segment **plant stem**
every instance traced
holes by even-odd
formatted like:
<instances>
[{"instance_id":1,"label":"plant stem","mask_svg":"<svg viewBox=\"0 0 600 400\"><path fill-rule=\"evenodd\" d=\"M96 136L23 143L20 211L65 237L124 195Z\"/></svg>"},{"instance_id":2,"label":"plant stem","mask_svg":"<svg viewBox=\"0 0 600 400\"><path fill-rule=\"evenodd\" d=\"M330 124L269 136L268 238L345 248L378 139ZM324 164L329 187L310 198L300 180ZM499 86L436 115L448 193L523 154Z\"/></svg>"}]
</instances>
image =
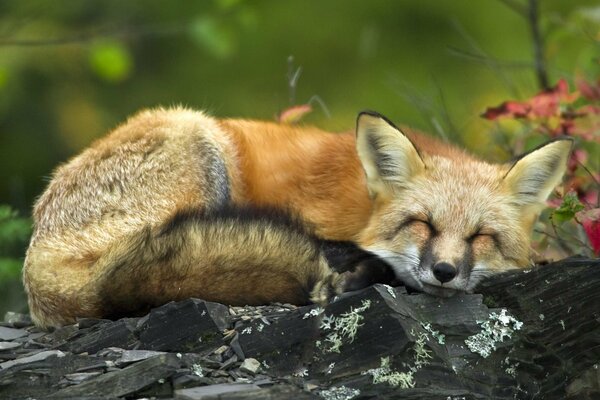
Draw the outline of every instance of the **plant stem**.
<instances>
[{"instance_id":1,"label":"plant stem","mask_svg":"<svg viewBox=\"0 0 600 400\"><path fill-rule=\"evenodd\" d=\"M535 71L537 78L539 87L543 90L549 90L549 85L547 71L544 58L544 45L539 25L539 15L538 13L539 9L538 0L529 0L528 14L527 14L531 31L533 41L534 53L534 59Z\"/></svg>"}]
</instances>

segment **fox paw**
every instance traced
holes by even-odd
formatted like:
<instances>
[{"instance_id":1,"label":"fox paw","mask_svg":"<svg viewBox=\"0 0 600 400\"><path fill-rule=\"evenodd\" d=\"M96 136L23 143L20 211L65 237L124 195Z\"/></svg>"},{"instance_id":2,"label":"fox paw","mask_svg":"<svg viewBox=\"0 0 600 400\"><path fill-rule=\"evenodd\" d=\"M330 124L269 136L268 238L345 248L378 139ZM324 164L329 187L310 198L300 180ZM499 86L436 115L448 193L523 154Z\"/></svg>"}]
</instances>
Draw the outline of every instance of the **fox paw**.
<instances>
[{"instance_id":1,"label":"fox paw","mask_svg":"<svg viewBox=\"0 0 600 400\"><path fill-rule=\"evenodd\" d=\"M342 293L345 286L345 278L340 274L333 272L325 278L317 282L311 292L310 300L314 303L324 306L328 304L333 297Z\"/></svg>"}]
</instances>

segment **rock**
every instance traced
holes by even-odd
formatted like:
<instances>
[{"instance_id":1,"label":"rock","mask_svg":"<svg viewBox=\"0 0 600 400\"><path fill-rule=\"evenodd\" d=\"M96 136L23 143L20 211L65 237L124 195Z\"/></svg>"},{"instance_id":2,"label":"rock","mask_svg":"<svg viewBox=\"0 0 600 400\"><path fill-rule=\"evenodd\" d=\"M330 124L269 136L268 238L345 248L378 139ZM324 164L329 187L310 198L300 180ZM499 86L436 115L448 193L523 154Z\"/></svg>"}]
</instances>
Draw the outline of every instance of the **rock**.
<instances>
[{"instance_id":1,"label":"rock","mask_svg":"<svg viewBox=\"0 0 600 400\"><path fill-rule=\"evenodd\" d=\"M156 356L156 355L165 354L164 352L153 351L143 350L124 350L121 354L120 358L114 361L115 365L119 366L119 367L147 359L148 358Z\"/></svg>"},{"instance_id":2,"label":"rock","mask_svg":"<svg viewBox=\"0 0 600 400\"><path fill-rule=\"evenodd\" d=\"M235 383L231 384L222 384L176 390L175 393L175 399L188 400L205 400L211 398L220 398L223 394L235 392L242 392L260 390L259 386L252 384L238 384Z\"/></svg>"},{"instance_id":3,"label":"rock","mask_svg":"<svg viewBox=\"0 0 600 400\"><path fill-rule=\"evenodd\" d=\"M259 371L261 366L259 361L253 358L246 358L242 363L239 369L243 372L246 372L252 375L256 375L258 371Z\"/></svg>"},{"instance_id":4,"label":"rock","mask_svg":"<svg viewBox=\"0 0 600 400\"><path fill-rule=\"evenodd\" d=\"M20 347L21 345L22 347L22 343L14 342L0 342L0 351L8 350Z\"/></svg>"},{"instance_id":5,"label":"rock","mask_svg":"<svg viewBox=\"0 0 600 400\"><path fill-rule=\"evenodd\" d=\"M32 363L38 361L44 360L50 357L64 357L66 354L59 350L50 350L46 351L42 351L32 355L1 363L0 364L0 369L4 370L20 364L27 364Z\"/></svg>"},{"instance_id":6,"label":"rock","mask_svg":"<svg viewBox=\"0 0 600 400\"><path fill-rule=\"evenodd\" d=\"M113 322L95 324L90 329L78 331L76 339L69 339L69 341L59 346L59 349L72 352L77 354L82 353L94 354L100 350L109 347L130 348L137 342L134 333L135 325L126 319Z\"/></svg>"},{"instance_id":7,"label":"rock","mask_svg":"<svg viewBox=\"0 0 600 400\"><path fill-rule=\"evenodd\" d=\"M102 374L102 372L98 371L94 372L89 372L77 373L67 374L64 376L65 380L69 382L71 384L79 384L84 381Z\"/></svg>"},{"instance_id":8,"label":"rock","mask_svg":"<svg viewBox=\"0 0 600 400\"><path fill-rule=\"evenodd\" d=\"M33 325L33 323L29 315L9 311L5 313L4 322L14 328L22 328Z\"/></svg>"},{"instance_id":9,"label":"rock","mask_svg":"<svg viewBox=\"0 0 600 400\"><path fill-rule=\"evenodd\" d=\"M26 330L22 329L17 329L8 327L0 326L0 340L7 341L13 340L27 335L28 333Z\"/></svg>"},{"instance_id":10,"label":"rock","mask_svg":"<svg viewBox=\"0 0 600 400\"><path fill-rule=\"evenodd\" d=\"M144 349L166 351L198 351L212 347L222 346L221 331L226 328L229 315L228 308L224 305L193 299L189 299L177 303L173 302L164 305L151 311L147 319L139 328L140 347Z\"/></svg>"},{"instance_id":11,"label":"rock","mask_svg":"<svg viewBox=\"0 0 600 400\"><path fill-rule=\"evenodd\" d=\"M132 365L121 370L103 374L97 377L89 379L78 385L65 388L56 392L48 397L55 398L102 396L105 397L120 397L130 395L162 379L166 379L172 376L180 366L180 361L174 354L165 354L153 357Z\"/></svg>"}]
</instances>

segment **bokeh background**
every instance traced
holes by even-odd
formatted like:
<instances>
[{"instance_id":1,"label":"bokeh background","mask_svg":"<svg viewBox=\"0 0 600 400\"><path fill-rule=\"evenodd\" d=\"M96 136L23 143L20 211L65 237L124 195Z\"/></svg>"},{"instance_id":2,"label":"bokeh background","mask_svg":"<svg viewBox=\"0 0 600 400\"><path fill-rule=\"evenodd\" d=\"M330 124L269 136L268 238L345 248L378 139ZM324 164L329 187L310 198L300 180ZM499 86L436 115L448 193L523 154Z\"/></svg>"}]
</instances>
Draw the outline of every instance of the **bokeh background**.
<instances>
[{"instance_id":1,"label":"bokeh background","mask_svg":"<svg viewBox=\"0 0 600 400\"><path fill-rule=\"evenodd\" d=\"M518 9L527 5L526 0L314 0L292 1L262 0L165 1L149 0L62 1L0 0L0 204L8 205L22 216L20 220L4 206L0 213L0 310L25 310L18 274L27 240L31 205L47 183L53 169L140 108L181 104L220 116L272 119L289 106L311 102L314 110L301 121L333 130L351 130L358 110L374 109L397 121L458 142L475 152L496 161L508 158L507 147L499 144L497 125L480 117L485 108L509 99L527 98L540 90L533 68L531 26ZM577 75L595 79L600 75L600 7L597 0L540 0L538 9L550 84L563 77L572 83ZM290 77L301 68L294 89L290 90Z\"/></svg>"}]
</instances>

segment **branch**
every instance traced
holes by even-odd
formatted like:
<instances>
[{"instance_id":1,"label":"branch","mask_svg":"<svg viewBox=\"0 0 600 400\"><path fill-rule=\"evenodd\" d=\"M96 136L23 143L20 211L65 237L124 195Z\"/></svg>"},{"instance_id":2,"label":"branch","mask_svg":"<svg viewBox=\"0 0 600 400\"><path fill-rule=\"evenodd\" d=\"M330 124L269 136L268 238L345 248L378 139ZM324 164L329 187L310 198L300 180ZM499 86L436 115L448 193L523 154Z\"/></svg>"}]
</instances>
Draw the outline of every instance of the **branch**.
<instances>
[{"instance_id":1,"label":"branch","mask_svg":"<svg viewBox=\"0 0 600 400\"><path fill-rule=\"evenodd\" d=\"M544 90L550 89L547 71L544 58L544 45L539 25L539 13L538 0L529 0L529 7L527 16L531 31L533 41L535 70L539 87Z\"/></svg>"}]
</instances>

